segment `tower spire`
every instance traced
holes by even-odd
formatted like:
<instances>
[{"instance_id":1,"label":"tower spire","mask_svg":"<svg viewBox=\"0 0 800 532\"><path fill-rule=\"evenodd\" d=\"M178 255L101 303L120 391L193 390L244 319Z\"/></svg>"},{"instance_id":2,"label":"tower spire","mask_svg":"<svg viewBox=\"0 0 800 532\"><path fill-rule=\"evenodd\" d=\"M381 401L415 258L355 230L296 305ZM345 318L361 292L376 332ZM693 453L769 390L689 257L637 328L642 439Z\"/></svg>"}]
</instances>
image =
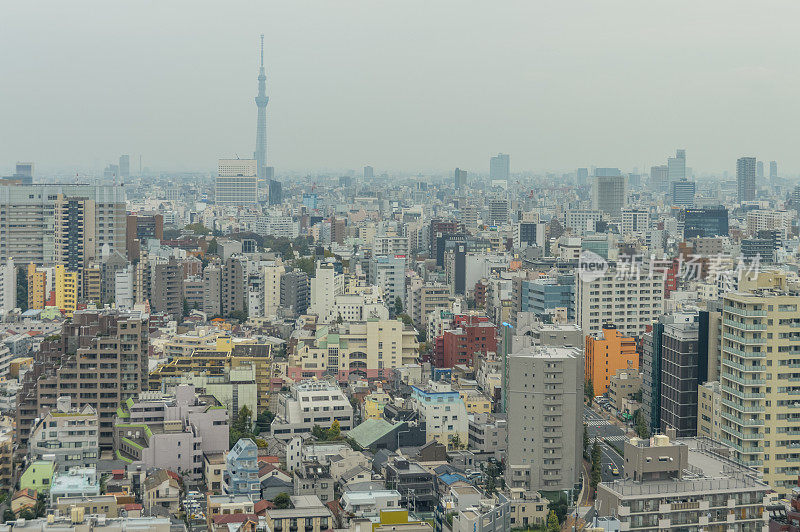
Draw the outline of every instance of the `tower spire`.
<instances>
[{"instance_id":1,"label":"tower spire","mask_svg":"<svg viewBox=\"0 0 800 532\"><path fill-rule=\"evenodd\" d=\"M257 176L262 179L266 178L267 154L266 109L269 99L266 93L266 79L264 63L264 34L261 34L260 65L258 79L258 93L255 99L257 106L257 128L254 158L257 163Z\"/></svg>"}]
</instances>

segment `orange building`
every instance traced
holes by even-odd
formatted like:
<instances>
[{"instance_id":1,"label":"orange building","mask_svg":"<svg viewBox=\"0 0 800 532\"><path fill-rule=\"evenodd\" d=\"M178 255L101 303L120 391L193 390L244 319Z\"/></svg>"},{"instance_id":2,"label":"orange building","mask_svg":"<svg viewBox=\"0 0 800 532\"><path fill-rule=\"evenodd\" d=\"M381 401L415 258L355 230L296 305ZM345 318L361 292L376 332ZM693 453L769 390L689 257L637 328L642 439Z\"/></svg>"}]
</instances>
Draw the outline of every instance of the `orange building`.
<instances>
[{"instance_id":1,"label":"orange building","mask_svg":"<svg viewBox=\"0 0 800 532\"><path fill-rule=\"evenodd\" d=\"M44 309L48 299L49 295L47 288L48 284L48 270L44 268L39 268L34 264L30 263L27 268L28 304L28 309Z\"/></svg>"},{"instance_id":2,"label":"orange building","mask_svg":"<svg viewBox=\"0 0 800 532\"><path fill-rule=\"evenodd\" d=\"M623 337L614 325L604 324L601 332L591 335L587 335L585 345L585 379L591 379L595 395L601 395L607 392L611 377L620 369L639 369L639 358L636 348L636 340L632 337Z\"/></svg>"}]
</instances>

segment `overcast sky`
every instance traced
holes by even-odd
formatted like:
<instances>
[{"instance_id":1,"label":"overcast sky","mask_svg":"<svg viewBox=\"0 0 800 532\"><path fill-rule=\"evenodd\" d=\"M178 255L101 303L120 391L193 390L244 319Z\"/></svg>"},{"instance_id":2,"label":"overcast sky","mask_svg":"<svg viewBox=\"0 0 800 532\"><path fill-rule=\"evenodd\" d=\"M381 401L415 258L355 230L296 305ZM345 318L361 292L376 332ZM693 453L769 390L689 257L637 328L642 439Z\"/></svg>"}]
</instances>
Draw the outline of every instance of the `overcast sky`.
<instances>
[{"instance_id":1,"label":"overcast sky","mask_svg":"<svg viewBox=\"0 0 800 532\"><path fill-rule=\"evenodd\" d=\"M3 0L0 13L0 174L9 172L16 160L33 160L42 171L100 168L123 152L153 168L212 171L218 157L251 157L254 148L259 34L265 33L268 83L268 161L279 171L357 168L371 163L377 170L449 171L455 166L486 173L490 154L510 152L512 171L570 170L589 165L649 168L683 147L695 172L734 170L736 157L744 155L778 161L782 175L800 169L797 130L800 120L799 3L794 0L763 3L713 0L679 2L427 0L144 1Z\"/></svg>"}]
</instances>

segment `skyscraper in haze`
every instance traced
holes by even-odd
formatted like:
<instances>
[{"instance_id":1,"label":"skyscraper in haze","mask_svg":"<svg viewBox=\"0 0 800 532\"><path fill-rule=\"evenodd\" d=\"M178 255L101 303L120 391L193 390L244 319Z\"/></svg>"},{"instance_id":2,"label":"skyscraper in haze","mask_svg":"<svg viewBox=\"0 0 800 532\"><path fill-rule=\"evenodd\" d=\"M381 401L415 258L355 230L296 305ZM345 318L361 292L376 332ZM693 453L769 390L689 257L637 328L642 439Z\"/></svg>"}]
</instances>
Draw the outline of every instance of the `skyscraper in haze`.
<instances>
[{"instance_id":1,"label":"skyscraper in haze","mask_svg":"<svg viewBox=\"0 0 800 532\"><path fill-rule=\"evenodd\" d=\"M652 191L659 192L665 192L669 190L669 170L667 165L659 165L655 166L652 166L650 170L649 187Z\"/></svg>"},{"instance_id":2,"label":"skyscraper in haze","mask_svg":"<svg viewBox=\"0 0 800 532\"><path fill-rule=\"evenodd\" d=\"M119 158L119 173L120 177L124 179L130 177L130 159L129 155L121 155Z\"/></svg>"},{"instance_id":3,"label":"skyscraper in haze","mask_svg":"<svg viewBox=\"0 0 800 532\"><path fill-rule=\"evenodd\" d=\"M17 162L14 177L16 179L20 179L24 185L28 185L32 184L32 181L34 169L34 162Z\"/></svg>"},{"instance_id":4,"label":"skyscraper in haze","mask_svg":"<svg viewBox=\"0 0 800 532\"><path fill-rule=\"evenodd\" d=\"M737 180L738 202L753 201L755 197L756 159L753 157L742 157L737 160L737 167L736 174Z\"/></svg>"},{"instance_id":5,"label":"skyscraper in haze","mask_svg":"<svg viewBox=\"0 0 800 532\"><path fill-rule=\"evenodd\" d=\"M606 213L614 217L621 217L621 212L625 205L626 195L626 187L625 176L622 175L617 168L612 169L603 168L597 169L592 192L593 208Z\"/></svg>"},{"instance_id":6,"label":"skyscraper in haze","mask_svg":"<svg viewBox=\"0 0 800 532\"><path fill-rule=\"evenodd\" d=\"M257 176L262 179L267 178L266 173L267 150L266 123L266 109L269 99L266 95L266 79L263 56L264 36L262 33L261 38L261 57L259 74L258 79L258 94L255 100L258 109L257 116L257 128L256 143L254 155L257 165Z\"/></svg>"},{"instance_id":7,"label":"skyscraper in haze","mask_svg":"<svg viewBox=\"0 0 800 532\"><path fill-rule=\"evenodd\" d=\"M460 189L466 184L467 178L467 172L464 170L459 169L461 168L456 168L454 172L454 185L456 189Z\"/></svg>"},{"instance_id":8,"label":"skyscraper in haze","mask_svg":"<svg viewBox=\"0 0 800 532\"><path fill-rule=\"evenodd\" d=\"M759 178L763 178L764 176L764 162L762 161L757 161L756 170L756 177Z\"/></svg>"},{"instance_id":9,"label":"skyscraper in haze","mask_svg":"<svg viewBox=\"0 0 800 532\"><path fill-rule=\"evenodd\" d=\"M588 168L578 168L576 173L577 183L578 186L586 186L588 183Z\"/></svg>"},{"instance_id":10,"label":"skyscraper in haze","mask_svg":"<svg viewBox=\"0 0 800 532\"><path fill-rule=\"evenodd\" d=\"M509 179L510 171L510 155L500 153L496 156L490 158L490 180L503 180L507 181Z\"/></svg>"},{"instance_id":11,"label":"skyscraper in haze","mask_svg":"<svg viewBox=\"0 0 800 532\"><path fill-rule=\"evenodd\" d=\"M680 181L686 177L686 158L685 149L677 149L675 157L669 157L667 162L669 186L667 186L667 190L671 190L671 184L675 182Z\"/></svg>"},{"instance_id":12,"label":"skyscraper in haze","mask_svg":"<svg viewBox=\"0 0 800 532\"><path fill-rule=\"evenodd\" d=\"M769 172L770 180L773 180L778 177L777 168L777 162L775 161L771 161L769 167Z\"/></svg>"},{"instance_id":13,"label":"skyscraper in haze","mask_svg":"<svg viewBox=\"0 0 800 532\"><path fill-rule=\"evenodd\" d=\"M363 175L364 179L373 179L374 177L374 170L372 166L364 166L363 171Z\"/></svg>"}]
</instances>

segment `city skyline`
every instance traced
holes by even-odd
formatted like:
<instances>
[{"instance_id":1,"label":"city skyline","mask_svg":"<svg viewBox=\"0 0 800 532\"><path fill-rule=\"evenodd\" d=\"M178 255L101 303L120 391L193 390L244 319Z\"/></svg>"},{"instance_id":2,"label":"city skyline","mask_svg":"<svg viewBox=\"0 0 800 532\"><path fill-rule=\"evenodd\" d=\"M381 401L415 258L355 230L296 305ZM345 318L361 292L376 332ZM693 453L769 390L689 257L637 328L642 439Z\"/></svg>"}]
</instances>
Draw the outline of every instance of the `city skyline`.
<instances>
[{"instance_id":1,"label":"city skyline","mask_svg":"<svg viewBox=\"0 0 800 532\"><path fill-rule=\"evenodd\" d=\"M788 131L796 114L788 56L779 53L792 38L787 12L797 6L763 12L755 6L716 10L716 2L659 9L652 6L635 10L620 2L604 7L604 24L598 24L598 8L589 4L581 11L551 5L546 12L531 4L515 3L486 9L474 4L459 4L464 21L460 33L441 33L452 5L427 6L422 18L409 6L385 6L361 12L315 3L312 10L301 6L246 4L253 14L234 29L215 27L218 9L192 4L192 25L165 24L169 31L142 24L149 12L132 4L115 7L90 3L67 10L58 4L35 16L24 3L5 9L16 24L5 27L0 42L18 50L4 68L9 78L27 80L10 87L2 104L7 129L0 158L4 167L18 160L35 160L41 174L84 169L99 172L107 161L121 153L130 153L134 170L142 153L144 166L165 171L191 170L212 173L217 157L247 156L252 149L253 77L259 69L253 49L259 35L265 33L265 64L268 75L270 159L278 172L357 169L368 163L380 171L446 173L457 167L488 173L488 157L499 152L511 154L515 172L569 171L587 165L645 169L664 160L677 147L686 148L694 173L734 171L737 157L753 155L766 162L776 159L787 176L800 168ZM106 29L89 28L90 13L117 17L122 23ZM746 24L749 32L769 32L769 39L733 39ZM172 4L161 15L166 23L186 15L185 11ZM689 20L664 41L650 37L682 20ZM45 49L44 34L62 44ZM59 80L58 91L50 91L50 78ZM762 22L754 29L750 22L756 13Z\"/></svg>"}]
</instances>

